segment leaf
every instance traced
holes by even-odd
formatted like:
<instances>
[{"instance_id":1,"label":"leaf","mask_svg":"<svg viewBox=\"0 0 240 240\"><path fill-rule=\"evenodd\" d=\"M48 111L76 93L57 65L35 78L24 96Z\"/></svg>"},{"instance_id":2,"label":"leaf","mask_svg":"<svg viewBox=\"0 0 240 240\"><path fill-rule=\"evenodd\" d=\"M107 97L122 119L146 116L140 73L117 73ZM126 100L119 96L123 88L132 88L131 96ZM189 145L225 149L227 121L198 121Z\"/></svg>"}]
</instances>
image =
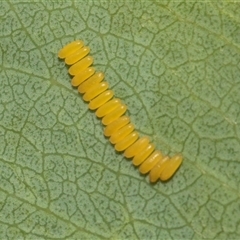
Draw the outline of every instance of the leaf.
<instances>
[{"instance_id":1,"label":"leaf","mask_svg":"<svg viewBox=\"0 0 240 240\"><path fill-rule=\"evenodd\" d=\"M0 1L0 62L1 66L0 117L0 239L198 239L240 239L240 130L239 126L240 116L240 6L238 2L218 1L206 2L186 1L76 1L32 2ZM117 96L127 104L132 121L142 135L149 135L160 150L166 154L183 153L184 163L170 182L150 185L147 176L143 176L121 154L117 154L107 139L103 137L103 126L71 86L66 66L57 57L58 50L75 39L82 39L90 46L96 70L105 72L107 80Z\"/></svg>"}]
</instances>

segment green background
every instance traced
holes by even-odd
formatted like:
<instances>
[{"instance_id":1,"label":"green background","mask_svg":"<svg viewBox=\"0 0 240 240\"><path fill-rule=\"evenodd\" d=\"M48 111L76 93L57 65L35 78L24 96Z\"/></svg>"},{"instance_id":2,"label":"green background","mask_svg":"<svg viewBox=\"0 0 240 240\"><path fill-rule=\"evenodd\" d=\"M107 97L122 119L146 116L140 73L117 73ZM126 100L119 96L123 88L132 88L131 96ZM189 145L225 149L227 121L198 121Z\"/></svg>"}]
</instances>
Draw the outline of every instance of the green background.
<instances>
[{"instance_id":1,"label":"green background","mask_svg":"<svg viewBox=\"0 0 240 240\"><path fill-rule=\"evenodd\" d=\"M0 239L240 239L240 36L240 3L224 1L107 1L81 1L28 2L0 1L0 162ZM107 139L103 137L103 128L100 122L88 108L76 90L72 88L66 66L57 57L57 53L65 44L80 38L90 47L96 69L105 73L106 79L117 96L127 104L132 121L141 134L150 136L157 148L170 155L180 152L184 155L184 163L172 180L166 183L149 184L148 176L141 176L136 168L120 154L116 153Z\"/></svg>"}]
</instances>

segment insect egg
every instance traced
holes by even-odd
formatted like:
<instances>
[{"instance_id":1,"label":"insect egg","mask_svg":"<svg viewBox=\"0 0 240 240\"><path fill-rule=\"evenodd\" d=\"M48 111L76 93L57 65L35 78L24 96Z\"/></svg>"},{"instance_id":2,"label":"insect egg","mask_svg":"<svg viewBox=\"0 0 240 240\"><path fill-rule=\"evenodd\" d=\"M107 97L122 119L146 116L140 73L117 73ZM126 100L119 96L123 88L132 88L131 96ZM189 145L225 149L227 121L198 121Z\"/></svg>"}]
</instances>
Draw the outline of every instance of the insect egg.
<instances>
[{"instance_id":1,"label":"insect egg","mask_svg":"<svg viewBox=\"0 0 240 240\"><path fill-rule=\"evenodd\" d=\"M151 182L156 182L160 177L160 175L166 166L166 164L169 160L169 158L170 157L166 156L164 157L160 160L159 161L151 170L149 174L150 183Z\"/></svg>"},{"instance_id":2,"label":"insect egg","mask_svg":"<svg viewBox=\"0 0 240 240\"><path fill-rule=\"evenodd\" d=\"M167 162L166 161L166 165L162 172L161 171L160 178L163 182L164 181L168 180L176 171L178 169L182 162L182 156L179 154L178 154L174 156Z\"/></svg>"},{"instance_id":3,"label":"insect egg","mask_svg":"<svg viewBox=\"0 0 240 240\"><path fill-rule=\"evenodd\" d=\"M97 117L102 117L108 114L118 107L119 106L121 105L121 100L117 98L114 98L102 106L97 110L95 114L96 114Z\"/></svg>"},{"instance_id":4,"label":"insect egg","mask_svg":"<svg viewBox=\"0 0 240 240\"><path fill-rule=\"evenodd\" d=\"M125 126L121 128L117 131L112 134L110 138L111 139L109 139L112 144L115 144L122 140L131 133L134 129L134 125L130 123Z\"/></svg>"},{"instance_id":5,"label":"insect egg","mask_svg":"<svg viewBox=\"0 0 240 240\"><path fill-rule=\"evenodd\" d=\"M104 74L102 72L98 72L96 73L85 81L79 85L78 90L79 93L83 93L87 92L98 83L102 81L104 78Z\"/></svg>"},{"instance_id":6,"label":"insect egg","mask_svg":"<svg viewBox=\"0 0 240 240\"><path fill-rule=\"evenodd\" d=\"M134 156L133 160L133 164L136 166L140 165L154 150L155 149L154 145L150 143L151 144L148 144L146 148Z\"/></svg>"},{"instance_id":7,"label":"insect egg","mask_svg":"<svg viewBox=\"0 0 240 240\"><path fill-rule=\"evenodd\" d=\"M109 86L107 82L103 81L104 82L101 82L96 85L83 95L83 100L85 101L89 101L93 99L98 96L98 95L102 93L107 89L108 89L108 85Z\"/></svg>"},{"instance_id":8,"label":"insect egg","mask_svg":"<svg viewBox=\"0 0 240 240\"><path fill-rule=\"evenodd\" d=\"M75 75L71 82L72 86L76 87L78 86L87 79L95 73L95 69L92 67L90 67L86 69L79 73L80 74Z\"/></svg>"},{"instance_id":9,"label":"insect egg","mask_svg":"<svg viewBox=\"0 0 240 240\"><path fill-rule=\"evenodd\" d=\"M79 49L74 53L70 55L65 59L65 63L68 65L71 65L77 62L87 55L90 51L90 48L85 46Z\"/></svg>"},{"instance_id":10,"label":"insect egg","mask_svg":"<svg viewBox=\"0 0 240 240\"><path fill-rule=\"evenodd\" d=\"M103 125L107 125L118 119L120 117L126 112L127 108L128 107L124 104L122 104L119 106L114 110L108 114L103 117L102 122Z\"/></svg>"},{"instance_id":11,"label":"insect egg","mask_svg":"<svg viewBox=\"0 0 240 240\"><path fill-rule=\"evenodd\" d=\"M124 156L128 158L132 158L133 157L144 150L148 145L149 143L149 138L147 137L143 137L139 139L135 142L135 143L125 150L127 151L124 152Z\"/></svg>"},{"instance_id":12,"label":"insect egg","mask_svg":"<svg viewBox=\"0 0 240 240\"><path fill-rule=\"evenodd\" d=\"M78 50L84 45L83 41L79 40L78 40L76 41L75 41L67 45L59 51L58 56L59 58L63 59L69 56L74 53Z\"/></svg>"},{"instance_id":13,"label":"insect egg","mask_svg":"<svg viewBox=\"0 0 240 240\"><path fill-rule=\"evenodd\" d=\"M133 132L128 135L123 139L117 143L116 143L115 147L116 151L123 151L128 147L131 145L138 139L139 135L135 130L134 132Z\"/></svg>"},{"instance_id":14,"label":"insect egg","mask_svg":"<svg viewBox=\"0 0 240 240\"><path fill-rule=\"evenodd\" d=\"M84 58L79 61L70 67L68 71L70 75L74 76L76 75L87 68L91 65L92 65L93 61L93 57L89 56L88 56Z\"/></svg>"},{"instance_id":15,"label":"insect egg","mask_svg":"<svg viewBox=\"0 0 240 240\"><path fill-rule=\"evenodd\" d=\"M108 90L104 92L99 95L95 98L90 101L89 106L88 104L89 109L93 110L98 108L105 104L107 102L113 97L114 93L112 90Z\"/></svg>"},{"instance_id":16,"label":"insect egg","mask_svg":"<svg viewBox=\"0 0 240 240\"><path fill-rule=\"evenodd\" d=\"M140 165L139 170L140 172L144 174L149 172L163 157L162 153L160 151L156 150Z\"/></svg>"},{"instance_id":17,"label":"insect egg","mask_svg":"<svg viewBox=\"0 0 240 240\"><path fill-rule=\"evenodd\" d=\"M130 122L130 118L127 116L123 116L119 118L111 123L112 124L107 125L104 131L104 135L108 137L110 136L118 130L129 123Z\"/></svg>"}]
</instances>

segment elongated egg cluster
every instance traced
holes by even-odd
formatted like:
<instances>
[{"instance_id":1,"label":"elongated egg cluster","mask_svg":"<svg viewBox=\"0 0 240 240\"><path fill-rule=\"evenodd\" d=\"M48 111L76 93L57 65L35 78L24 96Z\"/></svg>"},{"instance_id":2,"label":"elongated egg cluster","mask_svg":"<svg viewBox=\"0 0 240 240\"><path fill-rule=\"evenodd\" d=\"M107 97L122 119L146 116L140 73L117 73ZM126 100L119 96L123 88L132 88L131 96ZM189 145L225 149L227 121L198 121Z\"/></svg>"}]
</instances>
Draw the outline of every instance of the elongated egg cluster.
<instances>
[{"instance_id":1,"label":"elongated egg cluster","mask_svg":"<svg viewBox=\"0 0 240 240\"><path fill-rule=\"evenodd\" d=\"M89 56L90 48L84 45L83 41L77 40L67 45L60 50L58 56L59 58L64 59L67 65L71 65L69 69L69 74L73 77L71 82L72 86L77 87L79 92L83 95L83 100L90 103L88 104L89 109L94 110L97 117L102 119L102 123L105 127L104 131L104 135L109 138L110 142L114 145L116 151L122 152L126 158L132 159L132 163L136 166L139 166L139 171L143 174L149 173L150 182L155 182L159 179L165 181L172 177L182 163L182 157L180 153L172 157L164 156L161 151L155 149L155 147L146 136L140 137L129 117L125 115L127 107L119 98L114 97L114 92L109 89L109 84L104 79L104 74L101 72L96 72L92 65L94 60L92 56Z\"/></svg>"}]
</instances>

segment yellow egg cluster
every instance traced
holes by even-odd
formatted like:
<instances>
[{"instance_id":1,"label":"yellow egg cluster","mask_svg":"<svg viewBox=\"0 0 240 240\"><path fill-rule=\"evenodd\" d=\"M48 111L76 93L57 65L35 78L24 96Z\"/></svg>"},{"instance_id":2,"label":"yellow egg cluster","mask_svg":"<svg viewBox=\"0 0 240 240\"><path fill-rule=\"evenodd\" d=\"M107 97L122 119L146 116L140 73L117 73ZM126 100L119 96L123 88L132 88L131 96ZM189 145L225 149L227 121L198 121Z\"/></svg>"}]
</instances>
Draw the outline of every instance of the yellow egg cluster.
<instances>
[{"instance_id":1,"label":"yellow egg cluster","mask_svg":"<svg viewBox=\"0 0 240 240\"><path fill-rule=\"evenodd\" d=\"M128 116L124 115L128 107L119 99L114 97L114 92L109 89L109 84L104 79L104 74L101 72L95 72L95 68L91 67L93 63L93 57L89 56L90 48L84 45L83 41L77 40L67 45L60 50L58 56L59 58L64 59L66 64L71 66L69 69L69 74L73 76L71 83L73 87L78 87L79 93L83 94L84 101L89 102L89 109L96 110L96 116L102 119L102 124L106 126L104 130L104 135L109 138L110 142L114 145L116 151L123 152L126 158L133 158L133 164L136 166L140 166L139 171L143 174L149 173L150 182L155 182L159 179L165 181L172 177L182 163L182 156L178 154L172 157L164 156L159 150L155 150L154 146L150 141L148 137L140 137L134 126L131 122Z\"/></svg>"}]
</instances>

